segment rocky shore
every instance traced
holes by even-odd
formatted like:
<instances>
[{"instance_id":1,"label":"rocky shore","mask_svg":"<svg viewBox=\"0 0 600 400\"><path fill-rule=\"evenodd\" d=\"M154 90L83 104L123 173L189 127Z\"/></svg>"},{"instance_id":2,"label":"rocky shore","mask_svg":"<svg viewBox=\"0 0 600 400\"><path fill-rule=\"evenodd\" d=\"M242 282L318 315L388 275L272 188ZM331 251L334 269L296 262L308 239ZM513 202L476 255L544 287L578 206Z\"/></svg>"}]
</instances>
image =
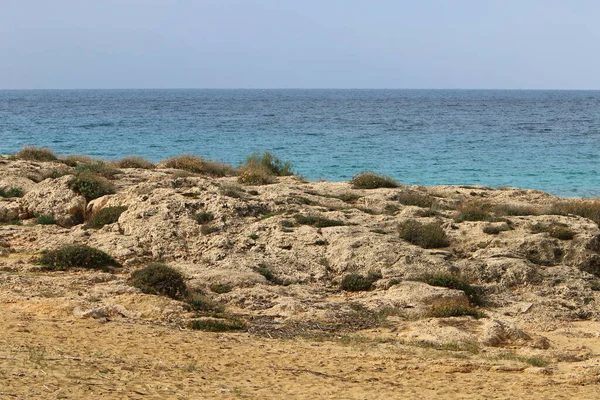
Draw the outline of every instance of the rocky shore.
<instances>
[{"instance_id":1,"label":"rocky shore","mask_svg":"<svg viewBox=\"0 0 600 400\"><path fill-rule=\"evenodd\" d=\"M512 373L518 387L496 386L497 398L515 398L544 389L577 388L580 398L597 398L600 378L600 201L592 199L563 199L539 191L508 188L402 186L365 189L352 182L308 182L296 176L274 176L267 182L243 181L244 173L215 176L160 164L152 169L108 166L93 170L114 193L93 197L73 181L94 159L38 161L3 155L0 159L0 311L6 318L0 337L0 376L8 383L0 398L25 398L36 395L49 398L76 398L84 393L101 398L182 398L202 394L207 398L275 398L277 384L269 390L262 384L272 379L264 359L279 351L287 364L278 366L290 398L315 398L316 392L302 378L290 379L307 374L320 381L314 385L332 390L321 398L387 398L402 385L408 391L429 386L432 377L471 375L473 385L464 383L464 377L445 383L447 389L462 385L462 392L423 392L423 398L476 398L494 386L476 388ZM131 274L151 263L162 263L182 273L189 289L202 296L203 307L184 299L146 293L131 282ZM104 271L78 267L51 272L39 262L43 253L71 245L83 245L104 251L120 265ZM127 353L146 360L138 375L118 369L119 364L131 367L137 358L117 355L102 341L128 341ZM220 333L196 331L198 321L237 321L233 330ZM412 388L401 375L390 376L391 364L420 370ZM219 368L188 353L192 342L206 345ZM183 377L206 380L191 386L166 382ZM113 211L115 217L91 224L104 210ZM145 358L150 355L167 363L162 370ZM85 379L74 372L88 361ZM323 362L327 357L337 357L338 368ZM231 375L219 357L229 357ZM169 388L167 392L152 384L156 379ZM94 343L108 355L94 354ZM156 335L152 343L144 342L148 335ZM226 355L215 350L226 346ZM365 372L356 371L364 361Z\"/></svg>"}]
</instances>

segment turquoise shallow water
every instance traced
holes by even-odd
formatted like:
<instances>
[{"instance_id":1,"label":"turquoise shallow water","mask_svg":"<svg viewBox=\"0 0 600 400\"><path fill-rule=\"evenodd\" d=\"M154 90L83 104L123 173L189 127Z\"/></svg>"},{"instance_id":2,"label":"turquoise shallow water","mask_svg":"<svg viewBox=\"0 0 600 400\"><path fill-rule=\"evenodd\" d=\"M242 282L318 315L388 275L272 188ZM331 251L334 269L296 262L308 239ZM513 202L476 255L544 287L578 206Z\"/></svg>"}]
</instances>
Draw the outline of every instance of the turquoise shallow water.
<instances>
[{"instance_id":1,"label":"turquoise shallow water","mask_svg":"<svg viewBox=\"0 0 600 400\"><path fill-rule=\"evenodd\" d=\"M600 91L439 90L47 90L43 91L0 91L0 153L14 153L26 144L50 147L60 154L85 154L110 159L135 154L157 161L180 153L192 153L238 165L251 152L268 150L293 163L296 171L309 179L346 180L361 170L368 169L389 175L406 184L458 184L534 188L565 196L600 196Z\"/></svg>"}]
</instances>

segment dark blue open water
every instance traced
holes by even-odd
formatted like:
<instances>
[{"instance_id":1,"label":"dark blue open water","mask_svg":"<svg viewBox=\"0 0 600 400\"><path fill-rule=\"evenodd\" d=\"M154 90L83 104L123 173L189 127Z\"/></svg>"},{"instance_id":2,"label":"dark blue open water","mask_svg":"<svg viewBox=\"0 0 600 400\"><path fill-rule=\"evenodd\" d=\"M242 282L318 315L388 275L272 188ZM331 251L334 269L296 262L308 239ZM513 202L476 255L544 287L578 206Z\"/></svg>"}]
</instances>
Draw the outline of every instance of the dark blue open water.
<instances>
[{"instance_id":1,"label":"dark blue open water","mask_svg":"<svg viewBox=\"0 0 600 400\"><path fill-rule=\"evenodd\" d=\"M157 161L180 153L192 153L238 165L251 152L268 150L293 163L297 172L310 179L345 180L361 170L368 169L391 176L406 184L480 184L493 187L503 185L539 189L565 196L600 196L600 91L433 90L49 90L45 91L0 91L0 153L14 153L26 144L50 147L60 154L85 154L110 159L135 154Z\"/></svg>"}]
</instances>

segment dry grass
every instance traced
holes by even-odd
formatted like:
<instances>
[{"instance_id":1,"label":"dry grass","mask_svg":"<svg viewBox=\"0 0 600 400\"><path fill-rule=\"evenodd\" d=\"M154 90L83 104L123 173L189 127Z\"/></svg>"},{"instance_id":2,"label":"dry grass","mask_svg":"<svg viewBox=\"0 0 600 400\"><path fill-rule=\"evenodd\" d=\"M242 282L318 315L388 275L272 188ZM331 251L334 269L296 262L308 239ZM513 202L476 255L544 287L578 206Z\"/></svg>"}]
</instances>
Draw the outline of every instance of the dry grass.
<instances>
[{"instance_id":1,"label":"dry grass","mask_svg":"<svg viewBox=\"0 0 600 400\"><path fill-rule=\"evenodd\" d=\"M114 165L118 168L128 168L149 169L153 169L157 166L148 160L142 157L136 156L130 156L121 159L114 162Z\"/></svg>"},{"instance_id":2,"label":"dry grass","mask_svg":"<svg viewBox=\"0 0 600 400\"><path fill-rule=\"evenodd\" d=\"M54 153L51 149L47 148L42 148L31 146L24 146L22 150L13 155L18 159L43 162L54 161L58 160L57 156Z\"/></svg>"},{"instance_id":3,"label":"dry grass","mask_svg":"<svg viewBox=\"0 0 600 400\"><path fill-rule=\"evenodd\" d=\"M574 214L591 220L600 225L600 200L570 200L556 203L552 206L548 213L558 215L565 215Z\"/></svg>"},{"instance_id":4,"label":"dry grass","mask_svg":"<svg viewBox=\"0 0 600 400\"><path fill-rule=\"evenodd\" d=\"M227 164L219 162L207 160L201 157L191 154L176 156L163 161L161 164L162 167L169 168L178 169L194 173L218 177L230 176L234 176L238 174L238 171L233 167Z\"/></svg>"},{"instance_id":5,"label":"dry grass","mask_svg":"<svg viewBox=\"0 0 600 400\"><path fill-rule=\"evenodd\" d=\"M398 231L401 238L411 243L427 249L432 248L441 248L449 246L449 241L445 232L438 223L423 224L415 220L406 220L399 224Z\"/></svg>"},{"instance_id":6,"label":"dry grass","mask_svg":"<svg viewBox=\"0 0 600 400\"><path fill-rule=\"evenodd\" d=\"M360 189L392 188L396 188L400 186L398 182L388 176L382 175L377 174L371 171L363 171L353 176L349 183L351 184L353 188Z\"/></svg>"}]
</instances>

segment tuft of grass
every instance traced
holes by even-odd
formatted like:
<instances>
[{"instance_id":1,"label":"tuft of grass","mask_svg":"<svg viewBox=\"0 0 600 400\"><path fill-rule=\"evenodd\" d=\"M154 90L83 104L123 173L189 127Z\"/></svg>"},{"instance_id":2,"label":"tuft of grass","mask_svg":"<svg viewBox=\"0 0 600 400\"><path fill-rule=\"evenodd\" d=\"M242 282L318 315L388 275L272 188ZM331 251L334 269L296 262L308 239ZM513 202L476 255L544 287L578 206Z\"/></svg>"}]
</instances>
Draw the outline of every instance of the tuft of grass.
<instances>
[{"instance_id":1,"label":"tuft of grass","mask_svg":"<svg viewBox=\"0 0 600 400\"><path fill-rule=\"evenodd\" d=\"M547 213L557 215L565 215L574 214L591 220L600 226L600 200L569 200L555 203Z\"/></svg>"},{"instance_id":2,"label":"tuft of grass","mask_svg":"<svg viewBox=\"0 0 600 400\"><path fill-rule=\"evenodd\" d=\"M549 361L542 358L536 357L529 357L519 356L512 353L502 353L495 357L497 359L504 360L508 360L522 362L537 367L545 367L549 365Z\"/></svg>"},{"instance_id":3,"label":"tuft of grass","mask_svg":"<svg viewBox=\"0 0 600 400\"><path fill-rule=\"evenodd\" d=\"M216 303L203 294L198 292L194 292L187 295L185 300L193 311L205 312L209 312L220 313L224 312L225 308L223 305Z\"/></svg>"},{"instance_id":4,"label":"tuft of grass","mask_svg":"<svg viewBox=\"0 0 600 400\"><path fill-rule=\"evenodd\" d=\"M244 197L245 191L246 190L237 185L233 184L224 184L219 187L219 193L225 196L227 196L233 198L240 198Z\"/></svg>"},{"instance_id":5,"label":"tuft of grass","mask_svg":"<svg viewBox=\"0 0 600 400\"><path fill-rule=\"evenodd\" d=\"M433 306L427 315L428 317L441 318L455 317L468 316L474 317L476 319L484 318L487 316L485 314L470 306L466 306L455 302L448 302L444 304L437 304Z\"/></svg>"},{"instance_id":6,"label":"tuft of grass","mask_svg":"<svg viewBox=\"0 0 600 400\"><path fill-rule=\"evenodd\" d=\"M417 206L423 208L429 208L435 205L435 199L429 195L425 194L412 190L398 192L398 193L391 197L391 200L395 200L404 205L411 206Z\"/></svg>"},{"instance_id":7,"label":"tuft of grass","mask_svg":"<svg viewBox=\"0 0 600 400\"><path fill-rule=\"evenodd\" d=\"M471 221L488 221L492 219L490 212L491 207L487 204L478 202L467 202L462 205L454 219L456 222Z\"/></svg>"},{"instance_id":8,"label":"tuft of grass","mask_svg":"<svg viewBox=\"0 0 600 400\"><path fill-rule=\"evenodd\" d=\"M225 284L217 283L219 284L214 284L209 287L212 292L220 294L227 293L231 292L233 289L233 287L229 285Z\"/></svg>"},{"instance_id":9,"label":"tuft of grass","mask_svg":"<svg viewBox=\"0 0 600 400\"><path fill-rule=\"evenodd\" d=\"M242 321L235 319L231 320L203 319L199 319L190 322L189 328L193 330L199 330L209 332L216 332L239 331L246 330L247 328L246 324Z\"/></svg>"},{"instance_id":10,"label":"tuft of grass","mask_svg":"<svg viewBox=\"0 0 600 400\"><path fill-rule=\"evenodd\" d=\"M93 215L89 220L86 225L89 228L100 228L107 224L111 224L117 222L120 216L123 212L127 210L127 207L123 206L115 206L111 207L106 207L101 209Z\"/></svg>"},{"instance_id":11,"label":"tuft of grass","mask_svg":"<svg viewBox=\"0 0 600 400\"><path fill-rule=\"evenodd\" d=\"M206 224L214 220L214 214L211 212L199 212L194 215L194 219L197 223L202 224Z\"/></svg>"},{"instance_id":12,"label":"tuft of grass","mask_svg":"<svg viewBox=\"0 0 600 400\"><path fill-rule=\"evenodd\" d=\"M263 264L260 264L255 270L257 271L256 272L263 276L266 280L274 284L279 285L285 285L285 283L282 279L278 277L272 272L270 268Z\"/></svg>"},{"instance_id":13,"label":"tuft of grass","mask_svg":"<svg viewBox=\"0 0 600 400\"><path fill-rule=\"evenodd\" d=\"M79 165L75 167L75 174L87 173L91 173L109 179L114 179L115 175L123 174L120 170L103 161L98 160L93 162Z\"/></svg>"},{"instance_id":14,"label":"tuft of grass","mask_svg":"<svg viewBox=\"0 0 600 400\"><path fill-rule=\"evenodd\" d=\"M23 190L17 187L11 187L9 188L0 188L0 197L6 198L21 197L25 194L24 193Z\"/></svg>"},{"instance_id":15,"label":"tuft of grass","mask_svg":"<svg viewBox=\"0 0 600 400\"><path fill-rule=\"evenodd\" d=\"M365 276L358 274L353 273L344 275L340 284L340 289L346 291L352 292L365 291L370 290L374 282L382 278L381 273L376 272L374 273L370 273Z\"/></svg>"},{"instance_id":16,"label":"tuft of grass","mask_svg":"<svg viewBox=\"0 0 600 400\"><path fill-rule=\"evenodd\" d=\"M85 155L67 155L60 158L59 161L66 165L71 167L75 167L79 165L90 164L102 161L101 160L93 158L89 156Z\"/></svg>"},{"instance_id":17,"label":"tuft of grass","mask_svg":"<svg viewBox=\"0 0 600 400\"><path fill-rule=\"evenodd\" d=\"M41 214L37 216L36 215L35 223L41 225L52 225L56 224L56 220L53 214Z\"/></svg>"},{"instance_id":18,"label":"tuft of grass","mask_svg":"<svg viewBox=\"0 0 600 400\"><path fill-rule=\"evenodd\" d=\"M439 224L433 223L423 224L415 220L406 220L399 224L398 231L401 238L411 243L427 249L432 248L441 248L449 246L450 243L446 234Z\"/></svg>"},{"instance_id":19,"label":"tuft of grass","mask_svg":"<svg viewBox=\"0 0 600 400\"><path fill-rule=\"evenodd\" d=\"M118 168L123 168L127 169L128 168L149 169L153 169L157 166L148 160L142 157L136 156L130 156L121 159L114 162L114 165Z\"/></svg>"},{"instance_id":20,"label":"tuft of grass","mask_svg":"<svg viewBox=\"0 0 600 400\"><path fill-rule=\"evenodd\" d=\"M556 238L560 240L571 240L575 237L575 233L567 224L553 222L549 224L539 223L531 225L530 229L531 233L548 233L552 237Z\"/></svg>"},{"instance_id":21,"label":"tuft of grass","mask_svg":"<svg viewBox=\"0 0 600 400\"><path fill-rule=\"evenodd\" d=\"M203 224L200 229L201 233L204 235L209 235L211 234L219 231L219 227L208 224Z\"/></svg>"},{"instance_id":22,"label":"tuft of grass","mask_svg":"<svg viewBox=\"0 0 600 400\"><path fill-rule=\"evenodd\" d=\"M139 288L142 292L150 294L163 295L175 299L179 299L185 297L188 293L187 286L185 282L183 274L176 269L165 264L159 263L151 263L145 267L132 273L129 281L132 286Z\"/></svg>"},{"instance_id":23,"label":"tuft of grass","mask_svg":"<svg viewBox=\"0 0 600 400\"><path fill-rule=\"evenodd\" d=\"M44 162L54 161L58 160L58 159L52 150L48 148L42 148L31 146L24 146L21 150L14 155L15 158L25 160Z\"/></svg>"},{"instance_id":24,"label":"tuft of grass","mask_svg":"<svg viewBox=\"0 0 600 400\"><path fill-rule=\"evenodd\" d=\"M257 240L259 237L259 235L255 234L251 234L250 233L249 238L253 240Z\"/></svg>"},{"instance_id":25,"label":"tuft of grass","mask_svg":"<svg viewBox=\"0 0 600 400\"><path fill-rule=\"evenodd\" d=\"M303 225L308 225L320 228L336 226L345 226L346 224L345 222L338 220L334 220L323 217L312 215L305 216L301 214L297 214L293 216L297 223Z\"/></svg>"},{"instance_id":26,"label":"tuft of grass","mask_svg":"<svg viewBox=\"0 0 600 400\"><path fill-rule=\"evenodd\" d=\"M276 182L275 176L271 173L269 169L265 167L260 164L248 164L243 166L239 177L237 182L247 185L254 185L254 186L271 184Z\"/></svg>"},{"instance_id":27,"label":"tuft of grass","mask_svg":"<svg viewBox=\"0 0 600 400\"><path fill-rule=\"evenodd\" d=\"M171 168L183 170L194 173L217 177L234 176L238 174L238 171L233 167L227 164L219 162L207 160L201 157L191 154L182 155L173 157L166 160L162 163L165 168Z\"/></svg>"},{"instance_id":28,"label":"tuft of grass","mask_svg":"<svg viewBox=\"0 0 600 400\"><path fill-rule=\"evenodd\" d=\"M46 267L50 270L67 270L73 268L81 268L107 271L112 267L118 267L121 265L108 254L100 250L84 245L68 245L58 249L45 252L41 254L38 263Z\"/></svg>"},{"instance_id":29,"label":"tuft of grass","mask_svg":"<svg viewBox=\"0 0 600 400\"><path fill-rule=\"evenodd\" d=\"M445 273L440 273L436 274L431 274L425 275L417 279L417 280L425 283L431 286L444 287L463 291L471 303L477 305L481 305L482 302L477 289L472 286L469 282L464 279Z\"/></svg>"},{"instance_id":30,"label":"tuft of grass","mask_svg":"<svg viewBox=\"0 0 600 400\"><path fill-rule=\"evenodd\" d=\"M507 224L496 225L494 224L487 224L482 229L484 233L492 235L496 235L504 231L510 231L511 229L509 225Z\"/></svg>"},{"instance_id":31,"label":"tuft of grass","mask_svg":"<svg viewBox=\"0 0 600 400\"><path fill-rule=\"evenodd\" d=\"M115 194L115 186L105 178L88 171L77 173L68 183L70 188L75 192L85 197L87 201L109 194Z\"/></svg>"},{"instance_id":32,"label":"tuft of grass","mask_svg":"<svg viewBox=\"0 0 600 400\"><path fill-rule=\"evenodd\" d=\"M360 189L392 188L396 188L400 186L398 182L388 176L382 175L377 174L371 171L363 171L353 176L349 183L351 184L353 188Z\"/></svg>"},{"instance_id":33,"label":"tuft of grass","mask_svg":"<svg viewBox=\"0 0 600 400\"><path fill-rule=\"evenodd\" d=\"M247 157L245 164L241 166L242 170L249 168L255 168L260 166L274 176L288 176L293 175L291 163L282 161L279 157L270 152L260 153L256 152Z\"/></svg>"},{"instance_id":34,"label":"tuft of grass","mask_svg":"<svg viewBox=\"0 0 600 400\"><path fill-rule=\"evenodd\" d=\"M526 216L537 215L540 213L534 208L529 206L513 205L498 205L493 208L494 213L498 216Z\"/></svg>"}]
</instances>

